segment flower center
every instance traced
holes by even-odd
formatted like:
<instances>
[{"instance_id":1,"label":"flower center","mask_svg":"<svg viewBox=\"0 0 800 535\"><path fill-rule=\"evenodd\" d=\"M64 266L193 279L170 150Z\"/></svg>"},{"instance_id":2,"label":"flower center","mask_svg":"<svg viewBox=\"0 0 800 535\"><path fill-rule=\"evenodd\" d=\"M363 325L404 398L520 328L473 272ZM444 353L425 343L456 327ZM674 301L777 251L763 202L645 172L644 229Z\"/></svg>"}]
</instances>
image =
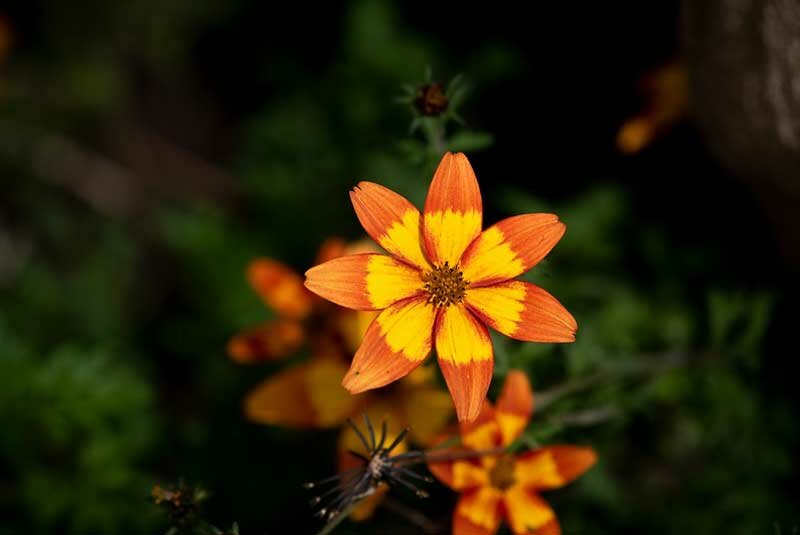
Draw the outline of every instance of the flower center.
<instances>
[{"instance_id":1,"label":"flower center","mask_svg":"<svg viewBox=\"0 0 800 535\"><path fill-rule=\"evenodd\" d=\"M460 303L464 298L466 289L469 285L469 281L464 280L462 272L456 267L451 267L447 261L443 265L435 267L423 276L424 286L429 295L427 301L437 307L446 307L454 303Z\"/></svg>"},{"instance_id":2,"label":"flower center","mask_svg":"<svg viewBox=\"0 0 800 535\"><path fill-rule=\"evenodd\" d=\"M513 456L507 455L500 458L492 468L490 471L489 476L490 482L492 486L500 490L504 490L512 486L515 481L514 474L515 460Z\"/></svg>"}]
</instances>

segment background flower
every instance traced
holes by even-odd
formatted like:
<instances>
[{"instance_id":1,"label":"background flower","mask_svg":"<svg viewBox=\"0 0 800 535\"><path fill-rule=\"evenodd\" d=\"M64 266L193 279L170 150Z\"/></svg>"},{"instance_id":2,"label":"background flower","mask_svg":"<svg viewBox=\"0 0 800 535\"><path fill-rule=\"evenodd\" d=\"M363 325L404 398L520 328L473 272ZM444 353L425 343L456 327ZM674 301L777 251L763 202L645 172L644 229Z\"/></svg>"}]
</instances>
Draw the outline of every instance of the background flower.
<instances>
[{"instance_id":1,"label":"background flower","mask_svg":"<svg viewBox=\"0 0 800 535\"><path fill-rule=\"evenodd\" d=\"M563 445L541 447L519 453L512 452L488 454L479 457L428 464L437 479L462 494L453 514L453 535L494 535L504 517L514 534L535 533L541 535L556 535L562 532L553 510L537 493L542 490L559 488L578 477L596 462L596 454L591 448ZM508 374L495 408L487 401L477 421L461 424L461 441L464 449L450 449L455 454L464 451L487 452L510 446L527 426L533 410L533 394L527 377L521 371L513 370Z\"/></svg>"}]
</instances>

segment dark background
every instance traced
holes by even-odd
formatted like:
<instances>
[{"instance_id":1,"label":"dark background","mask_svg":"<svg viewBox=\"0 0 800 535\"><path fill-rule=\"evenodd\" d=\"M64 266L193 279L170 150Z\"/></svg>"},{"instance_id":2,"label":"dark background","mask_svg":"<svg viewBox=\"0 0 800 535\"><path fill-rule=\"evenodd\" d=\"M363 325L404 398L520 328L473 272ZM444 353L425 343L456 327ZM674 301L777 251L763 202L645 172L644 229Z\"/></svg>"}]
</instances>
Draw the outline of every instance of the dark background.
<instances>
[{"instance_id":1,"label":"dark background","mask_svg":"<svg viewBox=\"0 0 800 535\"><path fill-rule=\"evenodd\" d=\"M370 1L325 5L146 0L122 5L105 2L19 2L1 8L10 40L0 70L0 533L137 533L165 531L168 523L148 498L151 486L184 478L211 491L206 517L218 526L237 521L243 533L310 533L317 527L299 483L333 473L336 431L290 431L247 423L239 405L249 387L292 362L242 368L225 357L225 344L232 334L269 316L242 278L248 259L270 255L304 271L327 236L361 237L345 192L359 180L370 179L395 188L420 206L435 162L419 132L408 134L413 113L395 100L405 84L420 85L428 67L442 83L462 72L473 89L460 111L468 126L449 125L448 135L462 130L490 133L494 143L467 152L480 180L488 223L521 211L553 210L570 230L540 271L541 281L572 310L581 326L578 342L566 348L500 343L496 378L513 366L528 370L537 391L601 371L615 378L554 405L553 415L612 405L616 416L593 425L560 427L547 436L537 435L535 416L529 433L539 439L593 445L602 462L575 485L548 495L567 533L792 533L798 526L795 329L797 204L797 167L787 166L783 182L735 166L708 143L716 131L702 119L708 93L692 93L692 110L642 152L623 156L614 145L623 120L647 106L636 82L647 72L684 54L679 2L556 3L525 11L502 1L480 7ZM427 503L401 493L396 498L446 526L455 496L436 487ZM341 533L414 533L415 528L392 513L380 512L370 525L343 524ZM669 369L614 375L676 354L681 364ZM689 55L690 79L708 58Z\"/></svg>"}]
</instances>

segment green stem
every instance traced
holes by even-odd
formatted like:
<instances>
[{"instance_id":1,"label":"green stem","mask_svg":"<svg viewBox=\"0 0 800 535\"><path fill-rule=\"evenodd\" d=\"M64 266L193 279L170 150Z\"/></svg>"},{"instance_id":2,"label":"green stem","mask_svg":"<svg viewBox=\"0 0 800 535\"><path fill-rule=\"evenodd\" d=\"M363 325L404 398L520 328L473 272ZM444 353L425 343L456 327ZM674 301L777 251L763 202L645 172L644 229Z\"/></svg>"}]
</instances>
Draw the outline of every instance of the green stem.
<instances>
[{"instance_id":1,"label":"green stem","mask_svg":"<svg viewBox=\"0 0 800 535\"><path fill-rule=\"evenodd\" d=\"M441 157L447 150L446 138L444 125L442 120L430 118L425 123L425 128L424 128L430 148L437 158Z\"/></svg>"}]
</instances>

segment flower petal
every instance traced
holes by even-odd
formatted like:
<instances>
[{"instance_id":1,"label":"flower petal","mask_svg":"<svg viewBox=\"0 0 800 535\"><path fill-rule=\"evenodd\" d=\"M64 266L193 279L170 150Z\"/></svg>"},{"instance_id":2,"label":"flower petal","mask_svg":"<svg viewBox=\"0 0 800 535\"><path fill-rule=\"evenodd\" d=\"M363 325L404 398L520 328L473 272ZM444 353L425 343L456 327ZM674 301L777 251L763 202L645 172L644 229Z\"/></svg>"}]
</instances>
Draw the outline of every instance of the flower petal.
<instances>
[{"instance_id":1,"label":"flower petal","mask_svg":"<svg viewBox=\"0 0 800 535\"><path fill-rule=\"evenodd\" d=\"M453 535L492 535L498 530L501 519L501 512L502 492L490 486L484 486L462 494L454 512L453 521Z\"/></svg>"},{"instance_id":2,"label":"flower petal","mask_svg":"<svg viewBox=\"0 0 800 535\"><path fill-rule=\"evenodd\" d=\"M405 376L421 364L430 352L432 344L432 331L435 315L434 307L426 302L424 297L415 297L394 304L382 311L368 328L361 346L356 353L349 370L342 383L351 393L357 393L383 386Z\"/></svg>"},{"instance_id":3,"label":"flower petal","mask_svg":"<svg viewBox=\"0 0 800 535\"><path fill-rule=\"evenodd\" d=\"M419 270L384 254L357 254L336 258L307 270L305 284L308 289L320 296L343 307L359 310L378 310L423 291L423 283Z\"/></svg>"},{"instance_id":4,"label":"flower petal","mask_svg":"<svg viewBox=\"0 0 800 535\"><path fill-rule=\"evenodd\" d=\"M290 368L267 379L250 392L245 401L245 413L248 419L256 422L298 428L322 428L340 425L356 408L359 401L341 387L340 382L345 372L345 366L337 360L319 358Z\"/></svg>"},{"instance_id":5,"label":"flower petal","mask_svg":"<svg viewBox=\"0 0 800 535\"><path fill-rule=\"evenodd\" d=\"M504 492L503 500L509 524L514 534L520 534L541 533L537 530L542 529L549 524L552 529L552 524L555 519L555 514L549 505L535 493L520 485L514 485Z\"/></svg>"},{"instance_id":6,"label":"flower petal","mask_svg":"<svg viewBox=\"0 0 800 535\"><path fill-rule=\"evenodd\" d=\"M464 253L461 262L464 278L474 286L483 286L511 279L529 270L546 256L564 234L566 227L554 214L525 214L503 220L485 230L469 247Z\"/></svg>"},{"instance_id":7,"label":"flower petal","mask_svg":"<svg viewBox=\"0 0 800 535\"><path fill-rule=\"evenodd\" d=\"M577 324L574 318L563 305L545 290L535 285L522 281L510 281L490 286L477 288L467 288L465 302L470 309L486 323L499 332L518 340L538 342L574 342Z\"/></svg>"},{"instance_id":8,"label":"flower petal","mask_svg":"<svg viewBox=\"0 0 800 535\"><path fill-rule=\"evenodd\" d=\"M491 449L502 446L502 435L497 421L495 412L491 403L487 398L484 402L479 415L475 420L459 422L460 431L462 443L472 449L477 450L484 450ZM488 460L490 457L483 457L482 460Z\"/></svg>"},{"instance_id":9,"label":"flower petal","mask_svg":"<svg viewBox=\"0 0 800 535\"><path fill-rule=\"evenodd\" d=\"M590 448L568 445L555 445L541 448L518 456L515 466L515 476L516 480L528 487L536 489L551 489L563 486L577 478L592 466L597 461L597 456L594 450Z\"/></svg>"},{"instance_id":10,"label":"flower petal","mask_svg":"<svg viewBox=\"0 0 800 535\"><path fill-rule=\"evenodd\" d=\"M438 166L429 189L424 209L423 230L424 241L428 257L433 264L440 265L446 262L453 266L457 265L465 249L480 233L482 225L482 199L475 174L464 153L446 153Z\"/></svg>"},{"instance_id":11,"label":"flower petal","mask_svg":"<svg viewBox=\"0 0 800 535\"><path fill-rule=\"evenodd\" d=\"M503 437L503 444L508 445L518 438L527 425L533 412L533 393L527 376L519 370L511 370L506 377L500 396L497 401L495 409L496 419Z\"/></svg>"},{"instance_id":12,"label":"flower petal","mask_svg":"<svg viewBox=\"0 0 800 535\"><path fill-rule=\"evenodd\" d=\"M241 364L250 364L281 359L296 352L304 342L305 335L302 325L294 320L285 319L269 322L255 328L236 334L228 343L227 349L230 357L235 361Z\"/></svg>"},{"instance_id":13,"label":"flower petal","mask_svg":"<svg viewBox=\"0 0 800 535\"><path fill-rule=\"evenodd\" d=\"M429 269L430 265L424 254L420 237L421 214L407 199L387 188L371 182L360 182L350 194L351 200L358 218L366 232L383 248L396 257L422 269Z\"/></svg>"},{"instance_id":14,"label":"flower petal","mask_svg":"<svg viewBox=\"0 0 800 535\"><path fill-rule=\"evenodd\" d=\"M561 535L562 532L560 526L556 517L554 516L550 521L538 529L535 533L535 535Z\"/></svg>"},{"instance_id":15,"label":"flower petal","mask_svg":"<svg viewBox=\"0 0 800 535\"><path fill-rule=\"evenodd\" d=\"M490 384L493 371L493 351L488 329L479 321L462 305L452 305L443 309L439 315L435 326L436 348L441 369L453 399L459 421L471 421L479 417Z\"/></svg>"},{"instance_id":16,"label":"flower petal","mask_svg":"<svg viewBox=\"0 0 800 535\"><path fill-rule=\"evenodd\" d=\"M428 467L432 474L444 484L454 490L460 491L485 486L489 484L489 474L485 467L475 460L451 460L440 462L429 462ZM445 455L448 453L458 453L464 451L468 451L463 448L451 448L447 449L437 449L436 453L440 455Z\"/></svg>"},{"instance_id":17,"label":"flower petal","mask_svg":"<svg viewBox=\"0 0 800 535\"><path fill-rule=\"evenodd\" d=\"M291 268L279 262L266 258L260 258L250 262L247 268L246 276L248 281L264 302L269 307L281 316L300 319L306 317L311 311L313 296L303 286L302 278Z\"/></svg>"}]
</instances>

